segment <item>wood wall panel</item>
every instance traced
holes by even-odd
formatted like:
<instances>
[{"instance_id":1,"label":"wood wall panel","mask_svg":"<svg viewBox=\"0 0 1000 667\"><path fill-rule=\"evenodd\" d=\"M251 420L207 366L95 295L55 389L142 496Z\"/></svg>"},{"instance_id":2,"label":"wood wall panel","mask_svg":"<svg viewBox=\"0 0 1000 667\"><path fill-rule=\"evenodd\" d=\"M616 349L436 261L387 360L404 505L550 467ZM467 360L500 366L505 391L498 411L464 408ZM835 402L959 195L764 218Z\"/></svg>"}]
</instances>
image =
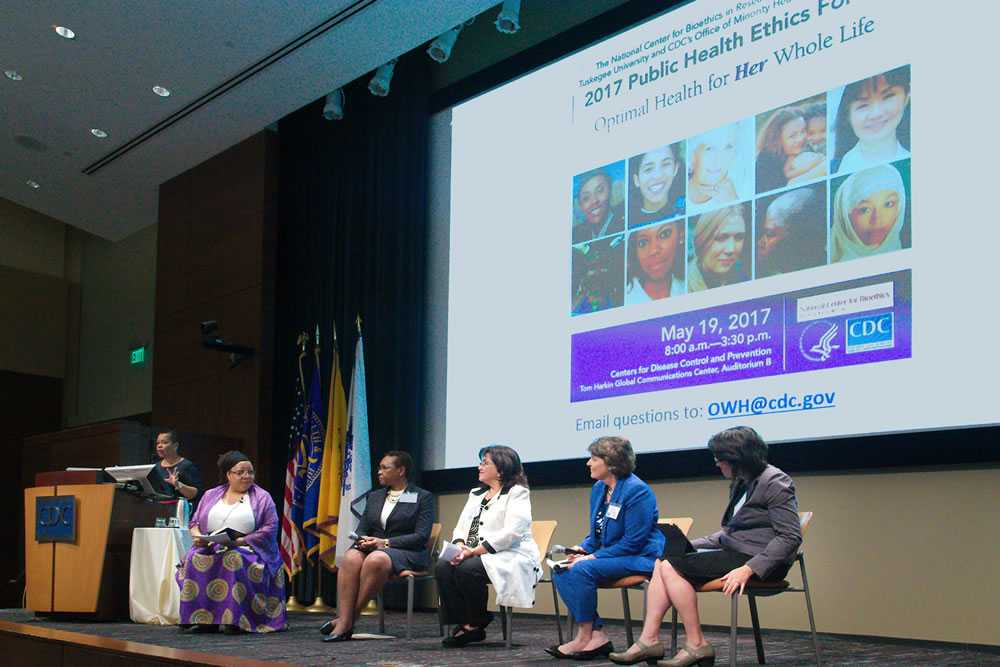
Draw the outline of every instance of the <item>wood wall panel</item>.
<instances>
[{"instance_id":1,"label":"wood wall panel","mask_svg":"<svg viewBox=\"0 0 1000 667\"><path fill-rule=\"evenodd\" d=\"M158 234L156 327L154 351L153 422L160 426L238 439L262 475L261 484L266 484L270 437L274 279L274 248L277 189L277 137L265 131L224 152L161 186ZM255 357L230 370L227 354L201 348L199 322L212 319L219 322L219 334L230 342L253 346L256 350Z\"/></svg>"}]
</instances>

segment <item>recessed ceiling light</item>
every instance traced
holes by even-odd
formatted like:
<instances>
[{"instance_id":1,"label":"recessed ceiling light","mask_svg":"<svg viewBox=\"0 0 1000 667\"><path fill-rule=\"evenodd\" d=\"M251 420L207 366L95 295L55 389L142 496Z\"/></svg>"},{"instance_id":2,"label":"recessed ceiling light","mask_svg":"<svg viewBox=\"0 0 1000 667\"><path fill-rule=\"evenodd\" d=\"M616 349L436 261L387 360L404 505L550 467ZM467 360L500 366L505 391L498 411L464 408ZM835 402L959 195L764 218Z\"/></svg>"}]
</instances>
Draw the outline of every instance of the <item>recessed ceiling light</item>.
<instances>
[{"instance_id":1,"label":"recessed ceiling light","mask_svg":"<svg viewBox=\"0 0 1000 667\"><path fill-rule=\"evenodd\" d=\"M42 186L36 181L31 179L26 180L26 185L33 189L38 189Z\"/></svg>"},{"instance_id":2,"label":"recessed ceiling light","mask_svg":"<svg viewBox=\"0 0 1000 667\"><path fill-rule=\"evenodd\" d=\"M4 75L9 79L13 81L20 81L24 78L20 73L14 70L5 70Z\"/></svg>"},{"instance_id":3,"label":"recessed ceiling light","mask_svg":"<svg viewBox=\"0 0 1000 667\"><path fill-rule=\"evenodd\" d=\"M74 31L66 27L60 26L53 26L54 30L58 35L67 39L74 39L76 35Z\"/></svg>"},{"instance_id":4,"label":"recessed ceiling light","mask_svg":"<svg viewBox=\"0 0 1000 667\"><path fill-rule=\"evenodd\" d=\"M171 92L170 90L164 87L159 85L155 85L152 89L155 94L162 97L166 97L170 96Z\"/></svg>"},{"instance_id":5,"label":"recessed ceiling light","mask_svg":"<svg viewBox=\"0 0 1000 667\"><path fill-rule=\"evenodd\" d=\"M98 138L102 139L107 138L108 134L107 132L99 128L92 128L90 131L92 135Z\"/></svg>"}]
</instances>

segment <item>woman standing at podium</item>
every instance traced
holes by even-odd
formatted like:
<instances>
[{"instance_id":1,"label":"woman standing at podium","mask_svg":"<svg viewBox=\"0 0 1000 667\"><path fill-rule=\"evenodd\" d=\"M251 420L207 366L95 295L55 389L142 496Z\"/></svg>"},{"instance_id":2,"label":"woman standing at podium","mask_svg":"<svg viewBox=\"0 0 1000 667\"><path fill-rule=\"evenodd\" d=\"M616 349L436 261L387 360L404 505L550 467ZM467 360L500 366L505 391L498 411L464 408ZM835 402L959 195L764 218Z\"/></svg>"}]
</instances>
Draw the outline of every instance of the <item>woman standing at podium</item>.
<instances>
[{"instance_id":1,"label":"woman standing at podium","mask_svg":"<svg viewBox=\"0 0 1000 667\"><path fill-rule=\"evenodd\" d=\"M250 632L262 633L286 629L284 578L277 544L278 518L273 500L265 490L254 484L254 466L242 452L230 451L219 457L219 469L226 482L206 491L192 519L190 530L195 543L187 554L177 576L178 584L181 588L180 623L182 627L196 626L204 631L218 627L226 633ZM209 541L205 536L230 531L240 535L228 546Z\"/></svg>"},{"instance_id":2,"label":"woman standing at podium","mask_svg":"<svg viewBox=\"0 0 1000 667\"><path fill-rule=\"evenodd\" d=\"M180 456L178 452L179 446L179 440L175 431L169 430L158 434L156 441L156 453L160 460L154 469L154 473L161 481L161 487L176 498L182 497L195 504L203 487L201 474L199 468L191 461Z\"/></svg>"}]
</instances>

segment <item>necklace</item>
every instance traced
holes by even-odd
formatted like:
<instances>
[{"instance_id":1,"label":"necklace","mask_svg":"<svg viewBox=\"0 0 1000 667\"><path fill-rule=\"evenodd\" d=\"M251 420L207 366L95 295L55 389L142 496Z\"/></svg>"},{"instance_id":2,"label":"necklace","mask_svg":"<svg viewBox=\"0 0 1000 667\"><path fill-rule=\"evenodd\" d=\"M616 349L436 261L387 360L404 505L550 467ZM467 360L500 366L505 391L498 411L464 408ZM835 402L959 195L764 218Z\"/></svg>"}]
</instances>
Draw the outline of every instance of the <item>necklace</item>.
<instances>
[{"instance_id":1,"label":"necklace","mask_svg":"<svg viewBox=\"0 0 1000 667\"><path fill-rule=\"evenodd\" d=\"M404 490L397 491L389 490L387 494L386 502L394 504L397 503L402 494L403 494Z\"/></svg>"}]
</instances>

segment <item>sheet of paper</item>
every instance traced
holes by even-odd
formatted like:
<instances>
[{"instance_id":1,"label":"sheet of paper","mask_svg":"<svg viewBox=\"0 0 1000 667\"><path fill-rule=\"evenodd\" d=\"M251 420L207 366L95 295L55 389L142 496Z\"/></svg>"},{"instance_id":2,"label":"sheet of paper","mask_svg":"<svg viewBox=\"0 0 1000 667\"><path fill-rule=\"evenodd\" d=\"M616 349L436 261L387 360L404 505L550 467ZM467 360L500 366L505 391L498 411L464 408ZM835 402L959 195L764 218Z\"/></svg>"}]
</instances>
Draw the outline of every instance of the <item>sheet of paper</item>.
<instances>
[{"instance_id":1,"label":"sheet of paper","mask_svg":"<svg viewBox=\"0 0 1000 667\"><path fill-rule=\"evenodd\" d=\"M451 542L444 542L439 556L439 560L449 561L457 555L462 550L458 545Z\"/></svg>"}]
</instances>

